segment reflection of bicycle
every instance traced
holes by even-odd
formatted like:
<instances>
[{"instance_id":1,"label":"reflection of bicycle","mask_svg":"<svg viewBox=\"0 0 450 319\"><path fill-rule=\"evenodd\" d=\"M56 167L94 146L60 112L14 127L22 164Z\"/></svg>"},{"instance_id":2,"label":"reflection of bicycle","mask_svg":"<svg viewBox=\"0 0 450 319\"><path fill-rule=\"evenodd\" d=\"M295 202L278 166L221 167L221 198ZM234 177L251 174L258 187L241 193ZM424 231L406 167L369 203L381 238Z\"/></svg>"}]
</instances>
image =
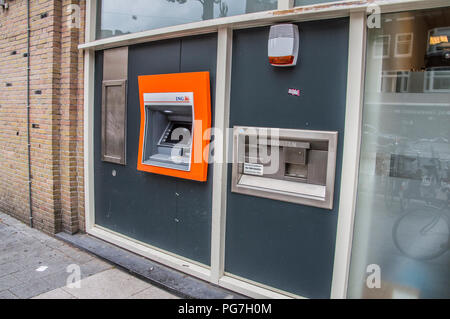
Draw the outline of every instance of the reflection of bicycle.
<instances>
[{"instance_id":1,"label":"reflection of bicycle","mask_svg":"<svg viewBox=\"0 0 450 319\"><path fill-rule=\"evenodd\" d=\"M398 188L397 184L395 179L390 178L386 178L384 188L384 198L385 204L387 209L391 208L394 202L394 198Z\"/></svg>"},{"instance_id":2,"label":"reflection of bicycle","mask_svg":"<svg viewBox=\"0 0 450 319\"><path fill-rule=\"evenodd\" d=\"M400 187L399 194L400 207L402 211L406 211L409 207L409 206L411 199L411 190L410 192L411 186L410 187L411 182L408 180L406 180L402 182Z\"/></svg>"},{"instance_id":3,"label":"reflection of bicycle","mask_svg":"<svg viewBox=\"0 0 450 319\"><path fill-rule=\"evenodd\" d=\"M412 177L412 178L403 180L400 184L398 194L400 203L400 207L403 212L407 211L409 207L412 200L414 199L418 200L419 199L424 200L428 205L435 196L437 185L435 176L430 174L430 170L426 168L425 175L422 171L422 169L418 169Z\"/></svg>"},{"instance_id":4,"label":"reflection of bicycle","mask_svg":"<svg viewBox=\"0 0 450 319\"><path fill-rule=\"evenodd\" d=\"M391 154L389 169L389 174L384 183L384 197L386 208L392 209L397 196L402 212L408 209L411 199L420 197L419 190L420 186L421 170L415 167L418 167L420 162L418 157L404 156L406 155Z\"/></svg>"},{"instance_id":5,"label":"reflection of bicycle","mask_svg":"<svg viewBox=\"0 0 450 319\"><path fill-rule=\"evenodd\" d=\"M390 151L389 164L384 162L382 166L383 172L387 171L388 175L384 183L384 196L386 208L392 209L397 197L400 207L403 212L407 211L414 200L423 200L429 205L434 198L436 192L439 187L438 182L442 179L450 178L450 173L449 164L439 159L440 157L433 147L433 143L444 143L448 144L448 139L441 137L431 139L422 139L409 142L406 146L396 141L390 146ZM424 149L429 149L427 153Z\"/></svg>"},{"instance_id":6,"label":"reflection of bicycle","mask_svg":"<svg viewBox=\"0 0 450 319\"><path fill-rule=\"evenodd\" d=\"M447 199L444 201L438 201L438 205L428 204L420 208L414 208L399 218L394 224L392 232L395 246L405 255L413 259L426 260L430 260L439 257L450 249L450 224L449 217L450 203L448 199L449 189L446 184L442 190L446 193Z\"/></svg>"}]
</instances>

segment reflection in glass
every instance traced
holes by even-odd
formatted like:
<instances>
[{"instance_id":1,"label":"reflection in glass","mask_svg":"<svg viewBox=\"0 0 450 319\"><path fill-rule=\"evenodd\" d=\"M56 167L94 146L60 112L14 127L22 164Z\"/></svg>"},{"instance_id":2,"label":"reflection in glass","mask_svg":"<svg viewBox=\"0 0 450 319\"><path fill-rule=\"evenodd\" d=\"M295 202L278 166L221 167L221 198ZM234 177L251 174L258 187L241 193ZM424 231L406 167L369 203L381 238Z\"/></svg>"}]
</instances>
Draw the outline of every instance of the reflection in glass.
<instances>
[{"instance_id":1,"label":"reflection in glass","mask_svg":"<svg viewBox=\"0 0 450 319\"><path fill-rule=\"evenodd\" d=\"M277 8L277 0L165 0L134 0L130 1L114 0L98 0L97 38L105 38L130 33L187 23L210 19L268 10L273 10Z\"/></svg>"},{"instance_id":2,"label":"reflection in glass","mask_svg":"<svg viewBox=\"0 0 450 319\"><path fill-rule=\"evenodd\" d=\"M416 11L382 15L382 28L368 30L366 77L358 190L348 294L349 298L450 298L450 44L450 8L441 8L436 10ZM366 281L373 263L381 268L381 288L370 288Z\"/></svg>"}]
</instances>

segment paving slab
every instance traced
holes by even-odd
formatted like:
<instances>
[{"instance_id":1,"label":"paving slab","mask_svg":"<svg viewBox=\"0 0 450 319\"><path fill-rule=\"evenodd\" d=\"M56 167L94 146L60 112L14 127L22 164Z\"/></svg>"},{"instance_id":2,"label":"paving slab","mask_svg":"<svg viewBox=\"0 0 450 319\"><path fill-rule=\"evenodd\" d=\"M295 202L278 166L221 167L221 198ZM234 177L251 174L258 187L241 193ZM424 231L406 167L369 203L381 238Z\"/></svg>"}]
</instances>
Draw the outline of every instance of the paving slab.
<instances>
[{"instance_id":1,"label":"paving slab","mask_svg":"<svg viewBox=\"0 0 450 319\"><path fill-rule=\"evenodd\" d=\"M80 281L80 288L74 288L62 287L63 290L79 299L121 299L128 298L139 292L149 288L149 284L141 280L127 274L117 269L111 269L92 276Z\"/></svg>"},{"instance_id":2,"label":"paving slab","mask_svg":"<svg viewBox=\"0 0 450 319\"><path fill-rule=\"evenodd\" d=\"M77 298L60 288L47 292L32 298L33 299L77 299Z\"/></svg>"},{"instance_id":3,"label":"paving slab","mask_svg":"<svg viewBox=\"0 0 450 319\"><path fill-rule=\"evenodd\" d=\"M81 273L81 277L84 278L88 277L95 274L102 272L106 270L114 268L112 265L100 259L96 258L86 263L80 265Z\"/></svg>"},{"instance_id":4,"label":"paving slab","mask_svg":"<svg viewBox=\"0 0 450 319\"><path fill-rule=\"evenodd\" d=\"M44 277L42 277L42 280L46 281L53 289L62 287L66 285L69 274L66 270L63 270L63 271L52 273Z\"/></svg>"},{"instance_id":5,"label":"paving slab","mask_svg":"<svg viewBox=\"0 0 450 319\"><path fill-rule=\"evenodd\" d=\"M0 277L0 291L3 291L16 286L23 284L23 282L12 275L5 275L7 276Z\"/></svg>"},{"instance_id":6,"label":"paving slab","mask_svg":"<svg viewBox=\"0 0 450 319\"><path fill-rule=\"evenodd\" d=\"M112 265L98 259L94 259L84 264L79 265L80 267L80 271L81 279L84 279L95 274L114 268ZM69 274L65 268L64 270L57 272L52 273L49 275L42 277L43 280L49 283L52 287L56 288L58 287L62 287L66 285Z\"/></svg>"},{"instance_id":7,"label":"paving slab","mask_svg":"<svg viewBox=\"0 0 450 319\"><path fill-rule=\"evenodd\" d=\"M11 292L15 295L21 299L27 299L38 295L51 290L54 288L48 283L41 279L35 279L11 288L8 290Z\"/></svg>"},{"instance_id":8,"label":"paving slab","mask_svg":"<svg viewBox=\"0 0 450 319\"><path fill-rule=\"evenodd\" d=\"M15 262L10 262L12 261L5 263L0 265L0 276L4 276L15 273L23 269L23 266Z\"/></svg>"},{"instance_id":9,"label":"paving slab","mask_svg":"<svg viewBox=\"0 0 450 319\"><path fill-rule=\"evenodd\" d=\"M157 287L150 287L129 297L129 299L177 299L178 297L169 293L169 292L163 290Z\"/></svg>"},{"instance_id":10,"label":"paving slab","mask_svg":"<svg viewBox=\"0 0 450 319\"><path fill-rule=\"evenodd\" d=\"M0 291L0 300L3 299L20 299L9 291L7 290L6 290L4 291Z\"/></svg>"}]
</instances>

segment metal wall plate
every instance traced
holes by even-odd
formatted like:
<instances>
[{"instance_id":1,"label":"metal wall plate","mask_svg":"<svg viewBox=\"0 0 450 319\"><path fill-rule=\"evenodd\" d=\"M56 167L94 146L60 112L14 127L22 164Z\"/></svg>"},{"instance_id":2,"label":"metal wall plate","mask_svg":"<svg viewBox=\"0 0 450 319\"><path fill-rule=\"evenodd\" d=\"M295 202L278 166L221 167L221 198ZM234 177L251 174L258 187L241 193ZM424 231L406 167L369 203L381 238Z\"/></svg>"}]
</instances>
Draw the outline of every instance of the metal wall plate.
<instances>
[{"instance_id":1,"label":"metal wall plate","mask_svg":"<svg viewBox=\"0 0 450 319\"><path fill-rule=\"evenodd\" d=\"M102 89L102 144L101 157L102 161L126 165L126 142L127 120L127 88L128 66L128 47L123 47L104 51L104 67Z\"/></svg>"},{"instance_id":2,"label":"metal wall plate","mask_svg":"<svg viewBox=\"0 0 450 319\"><path fill-rule=\"evenodd\" d=\"M333 201L335 177L337 143L338 131L321 131L286 129L276 129L278 133L278 138L268 144L267 132L270 132L271 128L234 126L233 134L232 192L306 205L329 209L333 208ZM241 144L247 140L257 141L258 145L271 145L271 147L279 147L279 166L275 172L266 173L260 172L254 173L250 170L245 170L246 160L252 157L241 154L246 146ZM260 169L264 169L262 164Z\"/></svg>"},{"instance_id":3,"label":"metal wall plate","mask_svg":"<svg viewBox=\"0 0 450 319\"><path fill-rule=\"evenodd\" d=\"M126 165L126 131L127 125L126 84L126 80L113 80L109 81L103 81L102 90L102 160L118 164Z\"/></svg>"}]
</instances>

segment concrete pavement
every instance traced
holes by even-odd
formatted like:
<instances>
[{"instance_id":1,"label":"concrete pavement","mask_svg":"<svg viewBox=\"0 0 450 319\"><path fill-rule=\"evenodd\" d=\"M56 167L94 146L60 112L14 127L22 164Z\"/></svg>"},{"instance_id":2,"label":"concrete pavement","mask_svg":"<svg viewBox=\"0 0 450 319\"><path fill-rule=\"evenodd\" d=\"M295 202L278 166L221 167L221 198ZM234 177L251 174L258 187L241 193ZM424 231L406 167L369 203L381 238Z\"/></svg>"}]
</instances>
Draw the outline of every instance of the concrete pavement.
<instances>
[{"instance_id":1,"label":"concrete pavement","mask_svg":"<svg viewBox=\"0 0 450 319\"><path fill-rule=\"evenodd\" d=\"M11 217L0 212L0 299L26 299L30 298L67 299L124 298L155 299L178 298L173 295L114 267L94 256L34 229Z\"/></svg>"},{"instance_id":2,"label":"concrete pavement","mask_svg":"<svg viewBox=\"0 0 450 319\"><path fill-rule=\"evenodd\" d=\"M128 274L118 269L110 269L81 280L78 288L62 287L34 297L34 299L172 299L177 297L165 291L151 285Z\"/></svg>"}]
</instances>

